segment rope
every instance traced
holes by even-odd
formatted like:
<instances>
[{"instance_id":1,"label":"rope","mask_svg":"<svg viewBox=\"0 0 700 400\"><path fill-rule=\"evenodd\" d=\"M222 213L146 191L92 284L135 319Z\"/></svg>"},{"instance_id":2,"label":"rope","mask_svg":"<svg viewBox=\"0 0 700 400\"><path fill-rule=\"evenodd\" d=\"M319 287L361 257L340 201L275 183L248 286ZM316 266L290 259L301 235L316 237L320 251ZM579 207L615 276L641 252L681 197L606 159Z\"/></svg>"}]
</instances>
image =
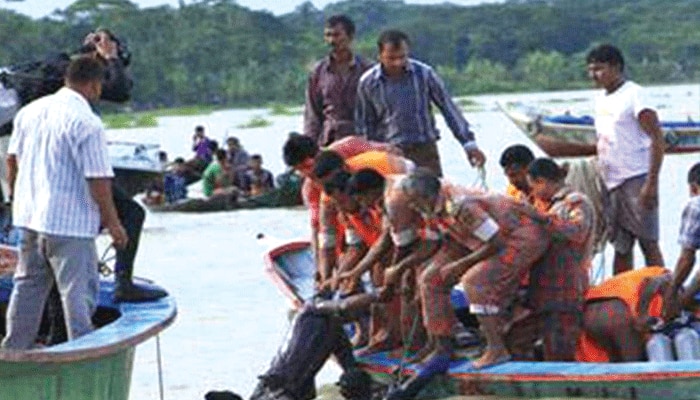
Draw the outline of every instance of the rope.
<instances>
[{"instance_id":1,"label":"rope","mask_svg":"<svg viewBox=\"0 0 700 400\"><path fill-rule=\"evenodd\" d=\"M164 400L164 394L163 375L162 360L160 342L160 336L156 334L156 341L157 363L158 378L159 388L160 400Z\"/></svg>"},{"instance_id":2,"label":"rope","mask_svg":"<svg viewBox=\"0 0 700 400\"><path fill-rule=\"evenodd\" d=\"M104 251L98 262L98 270L102 276L107 277L111 275L114 271L106 264L116 258L116 253L108 257L108 253L114 248L113 244L109 244Z\"/></svg>"},{"instance_id":3,"label":"rope","mask_svg":"<svg viewBox=\"0 0 700 400\"><path fill-rule=\"evenodd\" d=\"M412 325L407 337L402 337L403 346L404 348L400 359L399 366L395 373L396 382L400 381L401 376L403 372L408 354L412 345L412 342L414 338L416 329L418 324L418 314L416 313L413 318Z\"/></svg>"},{"instance_id":4,"label":"rope","mask_svg":"<svg viewBox=\"0 0 700 400\"><path fill-rule=\"evenodd\" d=\"M590 285L595 285L600 284L604 280L605 274L605 252L603 251L598 252L599 258L598 266L591 269L590 280Z\"/></svg>"},{"instance_id":5,"label":"rope","mask_svg":"<svg viewBox=\"0 0 700 400\"><path fill-rule=\"evenodd\" d=\"M471 186L474 187L482 189L485 191L489 191L488 185L486 179L486 170L484 166L483 165L476 168L477 170L477 176Z\"/></svg>"}]
</instances>

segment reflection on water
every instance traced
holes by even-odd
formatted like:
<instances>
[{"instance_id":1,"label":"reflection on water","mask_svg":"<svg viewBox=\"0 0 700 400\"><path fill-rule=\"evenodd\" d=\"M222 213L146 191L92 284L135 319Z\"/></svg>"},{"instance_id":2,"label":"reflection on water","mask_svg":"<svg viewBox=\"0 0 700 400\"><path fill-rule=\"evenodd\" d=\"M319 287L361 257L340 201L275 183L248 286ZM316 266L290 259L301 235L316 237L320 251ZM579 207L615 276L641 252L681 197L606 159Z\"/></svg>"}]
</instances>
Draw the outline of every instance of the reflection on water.
<instances>
[{"instance_id":1,"label":"reflection on water","mask_svg":"<svg viewBox=\"0 0 700 400\"><path fill-rule=\"evenodd\" d=\"M205 392L212 389L232 389L246 396L252 391L257 375L266 369L286 331L288 305L265 274L262 263L263 248L254 239L259 232L282 239L305 238L308 234L308 216L303 208L283 210L248 210L203 214L148 214L135 273L154 280L169 290L177 299L179 314L176 323L161 335L165 399L202 399ZM161 118L159 128L109 132L109 139L157 143L173 157L191 155L191 136L196 125L203 124L211 136L222 144L226 136L238 136L248 152L262 154L266 168L276 173L282 172L281 147L288 131L301 129L301 116L268 116L266 110L231 110L218 112L206 116ZM506 185L497 161L503 148L514 143L525 143L535 150L535 146L493 106L496 100L536 101L555 112L566 110L590 110L591 104L583 99L593 98L590 91L527 94L489 95L472 98L484 106L481 111L465 114L476 132L478 142L488 157L486 178L490 189L499 191ZM685 179L688 167L699 159L697 154L668 156L664 161L660 183L662 249L668 264L673 265L679 252L676 240L681 208L687 198ZM700 120L700 105L697 85L654 88L653 97L663 118L683 118L688 114ZM160 399L155 342L151 341L138 348L132 381L131 400ZM464 154L439 116L438 121L443 137L439 144L446 177L458 183L470 185L478 180L477 173L468 166ZM258 114L273 122L269 127L243 130L234 128ZM318 384L335 382L339 369L329 364L318 377Z\"/></svg>"}]
</instances>

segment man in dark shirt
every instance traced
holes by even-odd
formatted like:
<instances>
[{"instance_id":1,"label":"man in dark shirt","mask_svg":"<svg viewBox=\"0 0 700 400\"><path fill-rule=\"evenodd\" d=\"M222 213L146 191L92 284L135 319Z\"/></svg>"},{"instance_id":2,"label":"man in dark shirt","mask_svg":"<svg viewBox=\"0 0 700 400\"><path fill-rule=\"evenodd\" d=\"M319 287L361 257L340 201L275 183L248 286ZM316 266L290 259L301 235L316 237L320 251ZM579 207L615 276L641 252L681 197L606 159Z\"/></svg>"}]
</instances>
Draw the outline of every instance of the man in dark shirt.
<instances>
[{"instance_id":1,"label":"man in dark shirt","mask_svg":"<svg viewBox=\"0 0 700 400\"><path fill-rule=\"evenodd\" d=\"M324 31L324 39L331 49L330 53L316 64L308 79L304 116L304 134L313 138L319 146L325 146L344 137L355 134L354 119L357 86L360 76L372 65L369 61L353 53L351 46L355 31L354 23L346 15L333 15L326 20Z\"/></svg>"},{"instance_id":2,"label":"man in dark shirt","mask_svg":"<svg viewBox=\"0 0 700 400\"><path fill-rule=\"evenodd\" d=\"M380 63L374 66L363 74L358 85L356 119L356 134L365 136L369 140L389 143L395 145L403 151L405 157L415 162L417 166L428 168L441 177L442 173L437 145L439 135L432 112L432 105L436 105L442 113L447 124L464 150L471 165L477 167L483 166L486 158L476 144L475 137L462 113L447 92L442 81L431 67L419 61L409 58L409 39L405 33L395 30L388 30L381 33L377 43Z\"/></svg>"},{"instance_id":3,"label":"man in dark shirt","mask_svg":"<svg viewBox=\"0 0 700 400\"><path fill-rule=\"evenodd\" d=\"M259 195L274 189L274 178L272 173L262 167L262 158L260 154L255 154L250 157L249 168L244 174L243 189L246 194L252 196Z\"/></svg>"}]
</instances>

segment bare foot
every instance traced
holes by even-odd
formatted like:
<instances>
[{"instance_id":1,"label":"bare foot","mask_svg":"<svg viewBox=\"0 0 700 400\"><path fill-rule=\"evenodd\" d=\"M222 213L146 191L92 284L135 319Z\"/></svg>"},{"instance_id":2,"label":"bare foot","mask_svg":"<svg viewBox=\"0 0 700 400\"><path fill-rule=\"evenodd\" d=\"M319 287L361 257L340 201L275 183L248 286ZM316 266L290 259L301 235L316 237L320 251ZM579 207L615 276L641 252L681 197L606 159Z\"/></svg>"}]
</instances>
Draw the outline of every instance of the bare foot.
<instances>
[{"instance_id":1,"label":"bare foot","mask_svg":"<svg viewBox=\"0 0 700 400\"><path fill-rule=\"evenodd\" d=\"M501 350L496 350L487 348L486 352L478 359L472 363L474 369L480 369L506 362L511 360L511 356L505 348Z\"/></svg>"}]
</instances>

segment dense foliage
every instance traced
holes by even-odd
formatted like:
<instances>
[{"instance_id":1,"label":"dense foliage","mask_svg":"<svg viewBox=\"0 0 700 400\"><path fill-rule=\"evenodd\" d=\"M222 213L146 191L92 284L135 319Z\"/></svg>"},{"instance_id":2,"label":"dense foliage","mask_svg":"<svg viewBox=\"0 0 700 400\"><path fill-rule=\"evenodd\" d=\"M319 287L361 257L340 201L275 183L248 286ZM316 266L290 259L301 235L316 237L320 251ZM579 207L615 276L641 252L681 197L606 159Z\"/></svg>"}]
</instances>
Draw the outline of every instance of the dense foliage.
<instances>
[{"instance_id":1,"label":"dense foliage","mask_svg":"<svg viewBox=\"0 0 700 400\"><path fill-rule=\"evenodd\" d=\"M83 35L97 26L109 27L127 41L133 54L132 72L136 81L133 104L139 108L200 104L219 105L265 104L271 102L302 102L307 73L311 65L327 51L321 39L324 17L334 13L347 13L357 22L356 48L367 57L375 58L377 33L388 27L403 29L411 36L413 56L434 65L455 95L500 91L561 89L588 87L584 63L585 52L597 43L609 42L621 47L627 59L629 73L635 80L646 83L696 82L700 77L700 10L697 0L510 0L504 3L467 7L448 4L436 5L408 5L399 0L346 0L318 10L308 1L293 12L279 17L267 12L256 12L240 6L234 0L203 0L178 6L141 9L127 0L78 0L68 7L38 21L7 10L0 10L0 59L5 65L42 57L52 51L76 49Z\"/></svg>"}]
</instances>

